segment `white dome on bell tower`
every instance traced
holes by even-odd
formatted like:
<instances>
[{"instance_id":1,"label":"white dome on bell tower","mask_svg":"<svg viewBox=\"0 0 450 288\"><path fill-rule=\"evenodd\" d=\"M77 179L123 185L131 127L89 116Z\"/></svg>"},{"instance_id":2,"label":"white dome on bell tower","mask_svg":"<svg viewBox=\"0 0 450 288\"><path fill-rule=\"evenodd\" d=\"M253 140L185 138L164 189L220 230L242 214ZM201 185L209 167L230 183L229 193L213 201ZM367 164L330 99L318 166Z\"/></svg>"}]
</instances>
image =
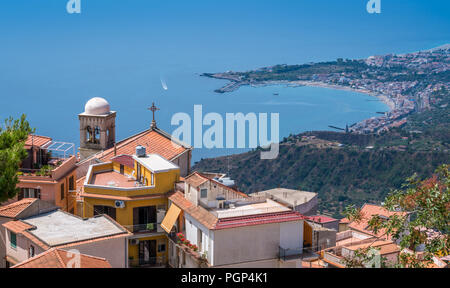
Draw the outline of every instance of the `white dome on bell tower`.
<instances>
[{"instance_id":1,"label":"white dome on bell tower","mask_svg":"<svg viewBox=\"0 0 450 288\"><path fill-rule=\"evenodd\" d=\"M80 157L84 160L101 151L104 151L115 146L115 128L116 112L111 110L110 104L104 98L96 97L89 100L85 105L85 111L79 115L80 131Z\"/></svg>"},{"instance_id":2,"label":"white dome on bell tower","mask_svg":"<svg viewBox=\"0 0 450 288\"><path fill-rule=\"evenodd\" d=\"M110 114L111 110L110 109L110 105L106 99L100 97L96 97L91 99L86 103L84 113L88 115L105 115Z\"/></svg>"}]
</instances>

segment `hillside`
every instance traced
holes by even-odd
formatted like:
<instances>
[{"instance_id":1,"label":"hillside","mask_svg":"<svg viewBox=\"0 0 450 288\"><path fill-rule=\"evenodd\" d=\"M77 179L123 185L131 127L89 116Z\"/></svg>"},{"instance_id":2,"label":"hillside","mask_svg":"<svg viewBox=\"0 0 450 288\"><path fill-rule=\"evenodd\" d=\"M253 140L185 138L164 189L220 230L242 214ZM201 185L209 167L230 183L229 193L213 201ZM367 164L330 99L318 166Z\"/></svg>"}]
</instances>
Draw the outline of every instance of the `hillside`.
<instances>
[{"instance_id":1,"label":"hillside","mask_svg":"<svg viewBox=\"0 0 450 288\"><path fill-rule=\"evenodd\" d=\"M450 110L448 104L442 104L430 111L415 114L409 117L407 124L401 128L397 128L380 135L365 135L330 132L310 132L287 137L281 142L279 158L272 160L259 160L260 152L256 150L247 153L211 159L203 159L194 166L194 171L225 172L237 182L241 191L249 193L277 187L282 187L305 190L319 193L321 212L338 217L343 208L350 204L360 205L366 202L379 203L391 189L400 188L405 179L416 173L422 178L429 177L440 164L450 163ZM442 101L448 103L448 93Z\"/></svg>"}]
</instances>

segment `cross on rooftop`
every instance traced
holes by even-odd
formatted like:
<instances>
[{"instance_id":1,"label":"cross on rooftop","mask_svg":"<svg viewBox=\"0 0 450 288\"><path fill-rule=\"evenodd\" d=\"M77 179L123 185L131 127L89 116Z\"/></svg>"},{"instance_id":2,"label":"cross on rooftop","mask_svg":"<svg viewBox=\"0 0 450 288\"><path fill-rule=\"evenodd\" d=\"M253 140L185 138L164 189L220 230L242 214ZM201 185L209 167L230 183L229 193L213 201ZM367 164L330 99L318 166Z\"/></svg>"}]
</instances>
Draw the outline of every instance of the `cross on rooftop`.
<instances>
[{"instance_id":1,"label":"cross on rooftop","mask_svg":"<svg viewBox=\"0 0 450 288\"><path fill-rule=\"evenodd\" d=\"M160 109L156 107L154 102L153 102L151 107L147 109L151 111L152 111L153 115L153 119L152 121L151 128L156 128L155 113L156 111L160 110Z\"/></svg>"}]
</instances>

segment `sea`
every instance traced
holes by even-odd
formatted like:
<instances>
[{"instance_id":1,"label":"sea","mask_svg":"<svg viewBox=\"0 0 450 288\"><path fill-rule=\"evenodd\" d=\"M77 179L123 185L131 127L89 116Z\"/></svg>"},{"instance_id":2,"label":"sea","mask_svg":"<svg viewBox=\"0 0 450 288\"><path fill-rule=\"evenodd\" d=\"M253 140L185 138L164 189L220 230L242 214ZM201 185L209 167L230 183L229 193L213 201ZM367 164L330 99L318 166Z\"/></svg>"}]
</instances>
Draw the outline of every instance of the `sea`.
<instances>
[{"instance_id":1,"label":"sea","mask_svg":"<svg viewBox=\"0 0 450 288\"><path fill-rule=\"evenodd\" d=\"M381 15L370 15L365 11L366 1L331 1L326 5L320 5L319 1L128 1L82 0L81 14L67 14L65 0L32 1L3 1L0 5L0 119L26 114L36 134L50 136L56 141L69 142L79 146L79 129L78 114L83 112L85 103L93 97L104 97L117 113L116 131L117 141L151 127L152 113L147 109L154 103L160 110L156 112L156 121L159 128L171 133L179 126L171 124L172 117L179 111L194 116L194 105L202 105L203 113L215 112L225 117L226 113L279 113L280 139L289 135L314 130L332 130L329 126L344 127L389 110L387 106L374 97L356 92L315 87L292 87L284 85L257 87L245 86L231 93L219 94L213 91L225 85L227 81L200 77L206 72L245 71L278 64L298 64L347 58L352 59L384 54L411 52L435 47L449 42L449 13L433 1L407 1L415 5L402 6L385 1ZM193 160L239 153L249 149L202 149L194 149ZM417 17L421 19L421 27L414 29Z\"/></svg>"}]
</instances>

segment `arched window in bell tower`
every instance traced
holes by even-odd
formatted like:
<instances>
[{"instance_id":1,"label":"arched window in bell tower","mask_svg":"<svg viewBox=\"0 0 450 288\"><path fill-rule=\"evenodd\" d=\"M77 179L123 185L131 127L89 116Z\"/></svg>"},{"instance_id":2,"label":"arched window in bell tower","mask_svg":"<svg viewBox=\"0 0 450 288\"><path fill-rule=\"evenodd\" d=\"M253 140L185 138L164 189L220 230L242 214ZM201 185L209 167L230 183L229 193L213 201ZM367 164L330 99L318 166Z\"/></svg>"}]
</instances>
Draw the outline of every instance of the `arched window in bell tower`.
<instances>
[{"instance_id":1,"label":"arched window in bell tower","mask_svg":"<svg viewBox=\"0 0 450 288\"><path fill-rule=\"evenodd\" d=\"M99 142L100 144L100 134L101 130L100 127L96 126L95 128L95 132L94 143L98 144Z\"/></svg>"},{"instance_id":2,"label":"arched window in bell tower","mask_svg":"<svg viewBox=\"0 0 450 288\"><path fill-rule=\"evenodd\" d=\"M93 143L93 137L92 128L89 126L87 126L86 129L86 142L89 143Z\"/></svg>"}]
</instances>

